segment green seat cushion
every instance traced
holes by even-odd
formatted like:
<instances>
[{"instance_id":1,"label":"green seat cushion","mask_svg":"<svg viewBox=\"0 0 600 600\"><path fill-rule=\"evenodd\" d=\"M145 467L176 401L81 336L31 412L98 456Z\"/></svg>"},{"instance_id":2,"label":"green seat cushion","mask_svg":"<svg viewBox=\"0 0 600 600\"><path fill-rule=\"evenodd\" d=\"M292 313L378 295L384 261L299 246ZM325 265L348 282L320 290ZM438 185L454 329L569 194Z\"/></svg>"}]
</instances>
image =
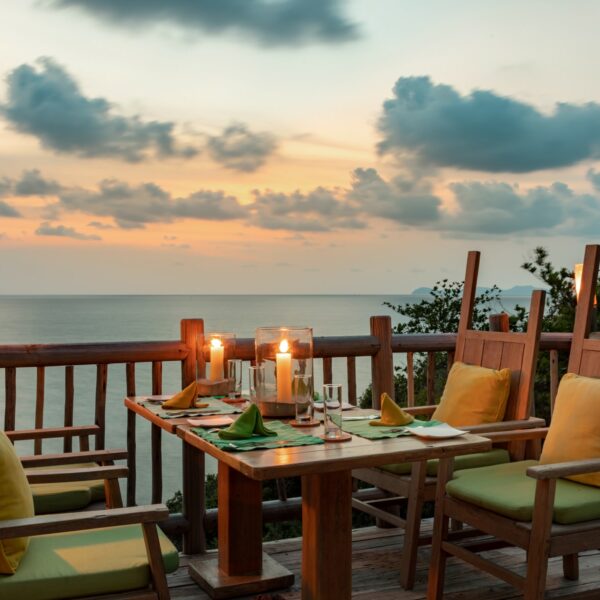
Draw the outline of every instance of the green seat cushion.
<instances>
[{"instance_id":1,"label":"green seat cushion","mask_svg":"<svg viewBox=\"0 0 600 600\"><path fill-rule=\"evenodd\" d=\"M104 492L104 483L101 479L91 481L41 484L32 484L31 486L36 514L44 514L73 511L87 507L90 503L103 501L105 497ZM29 469L26 471L42 471L52 469L59 469L97 467L96 463L83 463L81 464L65 465L49 467L42 467Z\"/></svg>"},{"instance_id":2,"label":"green seat cushion","mask_svg":"<svg viewBox=\"0 0 600 600\"><path fill-rule=\"evenodd\" d=\"M452 481L448 482L446 489L448 494L453 497L492 511L518 521L531 522L535 495L536 480L526 475L527 468L538 464L537 461L521 461L517 462L467 470L456 473ZM571 524L600 519L600 488L578 483L563 479L557 481L553 519L556 524Z\"/></svg>"},{"instance_id":3,"label":"green seat cushion","mask_svg":"<svg viewBox=\"0 0 600 600\"><path fill-rule=\"evenodd\" d=\"M55 600L141 589L150 584L150 574L141 525L126 526L32 537L27 551L15 575L0 576L0 600L28 599L45 600ZM159 529L160 543L166 572L172 572L178 568L178 551Z\"/></svg>"},{"instance_id":4,"label":"green seat cushion","mask_svg":"<svg viewBox=\"0 0 600 600\"><path fill-rule=\"evenodd\" d=\"M454 462L454 469L455 471L505 463L510 462L510 456L507 450L498 448L487 452L469 454L455 457ZM411 463L386 464L380 468L386 471L401 475L406 475L411 473ZM438 458L427 461L426 472L428 476L436 476L439 463Z\"/></svg>"}]
</instances>

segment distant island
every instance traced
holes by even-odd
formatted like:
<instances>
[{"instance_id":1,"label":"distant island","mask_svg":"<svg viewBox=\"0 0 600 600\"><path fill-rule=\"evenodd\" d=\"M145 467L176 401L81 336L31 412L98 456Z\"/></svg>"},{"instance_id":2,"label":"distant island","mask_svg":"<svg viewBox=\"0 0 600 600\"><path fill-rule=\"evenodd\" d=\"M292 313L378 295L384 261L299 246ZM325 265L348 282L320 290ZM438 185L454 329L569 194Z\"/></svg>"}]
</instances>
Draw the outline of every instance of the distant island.
<instances>
[{"instance_id":1,"label":"distant island","mask_svg":"<svg viewBox=\"0 0 600 600\"><path fill-rule=\"evenodd\" d=\"M501 290L500 292L500 296L509 297L529 297L533 290L542 288L545 286L538 286L538 287L527 285L517 285L510 288ZM429 287L420 287L412 290L412 295L429 295L433 289ZM488 287L477 287L477 293L480 294L491 289Z\"/></svg>"}]
</instances>

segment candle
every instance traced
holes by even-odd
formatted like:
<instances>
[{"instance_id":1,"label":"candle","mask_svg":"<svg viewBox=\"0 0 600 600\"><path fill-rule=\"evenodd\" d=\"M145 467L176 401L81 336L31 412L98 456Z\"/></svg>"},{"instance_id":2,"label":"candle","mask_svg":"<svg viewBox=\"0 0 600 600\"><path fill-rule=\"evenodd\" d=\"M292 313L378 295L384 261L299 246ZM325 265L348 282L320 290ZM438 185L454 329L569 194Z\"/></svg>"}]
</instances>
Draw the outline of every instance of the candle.
<instances>
[{"instance_id":1,"label":"candle","mask_svg":"<svg viewBox=\"0 0 600 600\"><path fill-rule=\"evenodd\" d=\"M292 403L291 384L291 353L288 352L289 348L288 340L283 339L279 346L280 353L276 353L276 366L277 388L277 401L284 403Z\"/></svg>"},{"instance_id":2,"label":"candle","mask_svg":"<svg viewBox=\"0 0 600 600\"><path fill-rule=\"evenodd\" d=\"M214 337L211 341L210 352L210 362L211 366L210 373L210 380L213 381L222 380L224 377L223 365L224 361L224 348L220 339Z\"/></svg>"}]
</instances>

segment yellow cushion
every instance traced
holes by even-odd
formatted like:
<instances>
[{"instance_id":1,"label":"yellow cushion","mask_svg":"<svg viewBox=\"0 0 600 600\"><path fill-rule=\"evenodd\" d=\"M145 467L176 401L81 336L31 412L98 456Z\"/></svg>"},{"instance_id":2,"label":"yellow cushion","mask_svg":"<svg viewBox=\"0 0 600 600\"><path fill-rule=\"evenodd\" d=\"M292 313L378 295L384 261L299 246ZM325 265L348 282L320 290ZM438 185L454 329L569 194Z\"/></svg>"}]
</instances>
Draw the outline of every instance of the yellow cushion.
<instances>
[{"instance_id":1,"label":"yellow cushion","mask_svg":"<svg viewBox=\"0 0 600 600\"><path fill-rule=\"evenodd\" d=\"M441 400L431 418L455 426L466 426L497 422L503 420L510 389L511 374L508 368L497 370L455 362L450 371Z\"/></svg>"},{"instance_id":2,"label":"yellow cushion","mask_svg":"<svg viewBox=\"0 0 600 600\"><path fill-rule=\"evenodd\" d=\"M562 379L558 391L551 423L544 445L540 460L540 464L547 464L587 459L600 458L600 379L584 377L568 372ZM581 475L574 475L567 478L577 482L600 487L600 472Z\"/></svg>"},{"instance_id":3,"label":"yellow cushion","mask_svg":"<svg viewBox=\"0 0 600 600\"><path fill-rule=\"evenodd\" d=\"M34 517L32 494L24 470L11 442L4 433L0 431L0 521L5 520ZM27 549L29 542L29 537L16 538L0 540L0 574L11 575L15 573L18 566Z\"/></svg>"}]
</instances>

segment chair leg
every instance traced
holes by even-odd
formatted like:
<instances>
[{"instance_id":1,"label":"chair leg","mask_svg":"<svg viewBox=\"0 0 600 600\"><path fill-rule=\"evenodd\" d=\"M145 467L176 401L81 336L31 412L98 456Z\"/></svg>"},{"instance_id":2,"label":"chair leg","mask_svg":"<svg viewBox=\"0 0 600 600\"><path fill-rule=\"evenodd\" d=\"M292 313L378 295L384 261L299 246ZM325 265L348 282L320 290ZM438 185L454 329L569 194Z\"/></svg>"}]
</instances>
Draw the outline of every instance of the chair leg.
<instances>
[{"instance_id":1,"label":"chair leg","mask_svg":"<svg viewBox=\"0 0 600 600\"><path fill-rule=\"evenodd\" d=\"M426 461L412 463L411 479L409 488L404 543L400 565L400 582L403 588L407 590L412 589L414 585L417 558L419 542L423 503L424 503L424 491L426 471Z\"/></svg>"},{"instance_id":2,"label":"chair leg","mask_svg":"<svg viewBox=\"0 0 600 600\"><path fill-rule=\"evenodd\" d=\"M444 501L446 484L452 473L453 459L440 459L438 468L434 525L429 574L427 600L442 600L443 596L445 573L445 568L448 555L442 548L442 542L448 539L449 521L449 517L445 515L445 508Z\"/></svg>"},{"instance_id":3,"label":"chair leg","mask_svg":"<svg viewBox=\"0 0 600 600\"><path fill-rule=\"evenodd\" d=\"M158 600L170 600L170 594L166 578L156 523L143 523L142 526L144 538L150 569L153 586L155 592Z\"/></svg>"},{"instance_id":4,"label":"chair leg","mask_svg":"<svg viewBox=\"0 0 600 600\"><path fill-rule=\"evenodd\" d=\"M566 579L575 581L579 579L579 567L578 554L577 553L573 554L565 555L562 557L563 561L563 574Z\"/></svg>"},{"instance_id":5,"label":"chair leg","mask_svg":"<svg viewBox=\"0 0 600 600\"><path fill-rule=\"evenodd\" d=\"M537 480L532 527L527 558L527 571L524 592L524 600L543 600L545 593L547 571L549 554L550 534L552 523L554 499L556 486L556 480L546 480Z\"/></svg>"}]
</instances>

